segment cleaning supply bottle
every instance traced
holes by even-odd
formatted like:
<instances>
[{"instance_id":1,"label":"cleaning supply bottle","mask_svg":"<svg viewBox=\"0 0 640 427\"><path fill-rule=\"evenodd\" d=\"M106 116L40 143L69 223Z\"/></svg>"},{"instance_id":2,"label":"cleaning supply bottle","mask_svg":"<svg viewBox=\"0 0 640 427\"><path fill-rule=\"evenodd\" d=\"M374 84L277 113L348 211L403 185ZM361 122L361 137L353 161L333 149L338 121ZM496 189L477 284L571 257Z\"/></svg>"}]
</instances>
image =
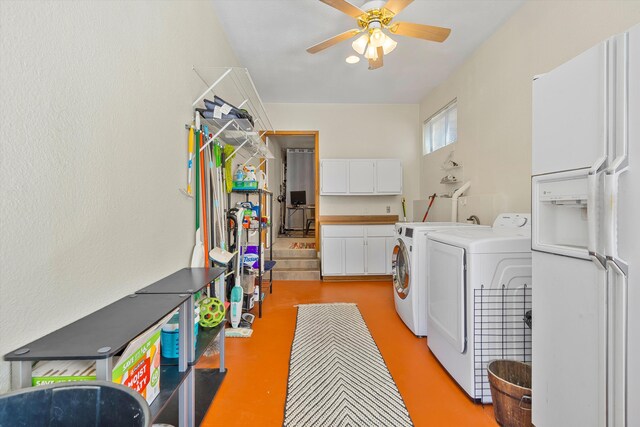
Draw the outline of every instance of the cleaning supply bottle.
<instances>
[{"instance_id":1,"label":"cleaning supply bottle","mask_svg":"<svg viewBox=\"0 0 640 427\"><path fill-rule=\"evenodd\" d=\"M266 190L268 189L267 178L265 172L261 170L257 171L258 177L258 188L261 189Z\"/></svg>"},{"instance_id":2,"label":"cleaning supply bottle","mask_svg":"<svg viewBox=\"0 0 640 427\"><path fill-rule=\"evenodd\" d=\"M242 165L238 164L236 170L234 178L234 181L240 182L244 180L244 171Z\"/></svg>"}]
</instances>

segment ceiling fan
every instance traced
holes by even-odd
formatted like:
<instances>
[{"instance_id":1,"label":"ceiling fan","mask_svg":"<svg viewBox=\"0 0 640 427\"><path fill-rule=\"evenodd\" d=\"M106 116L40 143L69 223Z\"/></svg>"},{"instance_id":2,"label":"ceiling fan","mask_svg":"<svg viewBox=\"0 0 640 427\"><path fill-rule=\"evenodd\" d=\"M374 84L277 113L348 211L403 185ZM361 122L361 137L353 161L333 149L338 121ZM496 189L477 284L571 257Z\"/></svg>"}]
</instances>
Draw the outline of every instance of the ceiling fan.
<instances>
[{"instance_id":1,"label":"ceiling fan","mask_svg":"<svg viewBox=\"0 0 640 427\"><path fill-rule=\"evenodd\" d=\"M444 42L452 31L448 28L404 22L392 22L393 18L401 11L409 5L414 0L375 0L365 3L361 8L354 5L345 0L319 0L356 19L359 28L349 30L308 48L307 52L314 54L355 36L361 34L352 44L353 49L359 54L364 56L369 62L369 69L374 70L383 66L383 56L388 54L395 49L397 43L382 30L386 30L391 34L424 39L429 41Z\"/></svg>"}]
</instances>

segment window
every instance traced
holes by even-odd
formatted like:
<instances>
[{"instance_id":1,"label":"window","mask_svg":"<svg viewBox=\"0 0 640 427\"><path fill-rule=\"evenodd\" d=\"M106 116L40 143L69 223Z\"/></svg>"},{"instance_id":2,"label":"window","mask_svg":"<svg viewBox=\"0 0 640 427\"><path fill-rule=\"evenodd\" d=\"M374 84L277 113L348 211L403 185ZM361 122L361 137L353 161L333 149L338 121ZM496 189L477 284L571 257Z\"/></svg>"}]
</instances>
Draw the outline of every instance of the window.
<instances>
[{"instance_id":1,"label":"window","mask_svg":"<svg viewBox=\"0 0 640 427\"><path fill-rule=\"evenodd\" d=\"M457 141L457 102L454 100L442 109L425 121L423 127L423 156L441 148Z\"/></svg>"}]
</instances>

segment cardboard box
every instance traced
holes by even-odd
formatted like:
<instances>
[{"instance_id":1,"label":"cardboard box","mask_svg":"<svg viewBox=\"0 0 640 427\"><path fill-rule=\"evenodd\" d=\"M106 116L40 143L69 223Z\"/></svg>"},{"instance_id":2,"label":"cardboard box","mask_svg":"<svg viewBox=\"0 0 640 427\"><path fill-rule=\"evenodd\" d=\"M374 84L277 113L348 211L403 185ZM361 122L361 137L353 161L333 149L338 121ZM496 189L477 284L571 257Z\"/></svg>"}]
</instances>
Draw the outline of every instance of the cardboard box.
<instances>
[{"instance_id":1,"label":"cardboard box","mask_svg":"<svg viewBox=\"0 0 640 427\"><path fill-rule=\"evenodd\" d=\"M131 341L119 358L114 361L115 365L112 371L113 382L124 385L138 391L150 405L160 392L160 341L161 327L171 315ZM77 360L69 361L42 361L37 363L32 372L32 386L72 381L87 381L96 379L95 361Z\"/></svg>"},{"instance_id":2,"label":"cardboard box","mask_svg":"<svg viewBox=\"0 0 640 427\"><path fill-rule=\"evenodd\" d=\"M96 373L95 364L90 361L76 360L72 361L42 361L37 363L32 372L32 385L35 386L47 384L52 384L60 382L81 381L96 380Z\"/></svg>"},{"instance_id":3,"label":"cardboard box","mask_svg":"<svg viewBox=\"0 0 640 427\"><path fill-rule=\"evenodd\" d=\"M150 405L160 392L160 337L161 331L159 327L148 331L132 341L125 350L113 369L113 382L119 383L138 391L146 400Z\"/></svg>"}]
</instances>

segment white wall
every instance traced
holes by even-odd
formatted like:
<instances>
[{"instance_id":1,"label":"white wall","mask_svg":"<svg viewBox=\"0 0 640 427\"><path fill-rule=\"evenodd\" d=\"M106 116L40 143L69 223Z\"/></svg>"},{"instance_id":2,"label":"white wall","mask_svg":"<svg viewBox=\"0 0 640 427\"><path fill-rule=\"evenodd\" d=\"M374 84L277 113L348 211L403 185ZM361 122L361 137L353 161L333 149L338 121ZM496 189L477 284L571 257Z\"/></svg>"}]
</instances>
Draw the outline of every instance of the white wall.
<instances>
[{"instance_id":1,"label":"white wall","mask_svg":"<svg viewBox=\"0 0 640 427\"><path fill-rule=\"evenodd\" d=\"M267 104L267 109L275 130L319 130L319 159L344 158L398 158L402 160L404 171L404 196L407 201L408 218L411 218L412 200L419 198L419 184L418 180L420 156L418 144L420 132L418 105L370 104ZM401 196L320 196L320 215L386 215L386 205L391 207L391 214L396 214L402 217Z\"/></svg>"},{"instance_id":2,"label":"white wall","mask_svg":"<svg viewBox=\"0 0 640 427\"><path fill-rule=\"evenodd\" d=\"M455 160L462 164L464 178L473 181L468 195L496 194L505 204L494 203L493 216L500 210L530 212L531 138L531 83L534 75L547 72L595 44L640 22L640 1L539 1L529 0L450 77L426 96L421 104L420 117L422 122L454 98L458 98L458 143L422 158L421 195L444 192L444 186L438 183L446 173L439 168L451 149L455 149ZM447 219L449 209L440 209L448 200L438 198L433 206L441 205L428 215L433 220ZM480 198L473 197L464 212L477 213L472 201ZM490 223L494 218L481 218L483 223ZM484 206L477 206L477 211L486 210Z\"/></svg>"},{"instance_id":3,"label":"white wall","mask_svg":"<svg viewBox=\"0 0 640 427\"><path fill-rule=\"evenodd\" d=\"M208 1L39 2L1 1L0 6L0 129L1 145L0 334L0 355L73 321L189 264L193 242L194 204L177 190L186 185L186 133L184 126L191 117L191 103L202 87L190 68L193 64L238 65ZM0 363L0 393L9 387L9 364Z\"/></svg>"}]
</instances>

